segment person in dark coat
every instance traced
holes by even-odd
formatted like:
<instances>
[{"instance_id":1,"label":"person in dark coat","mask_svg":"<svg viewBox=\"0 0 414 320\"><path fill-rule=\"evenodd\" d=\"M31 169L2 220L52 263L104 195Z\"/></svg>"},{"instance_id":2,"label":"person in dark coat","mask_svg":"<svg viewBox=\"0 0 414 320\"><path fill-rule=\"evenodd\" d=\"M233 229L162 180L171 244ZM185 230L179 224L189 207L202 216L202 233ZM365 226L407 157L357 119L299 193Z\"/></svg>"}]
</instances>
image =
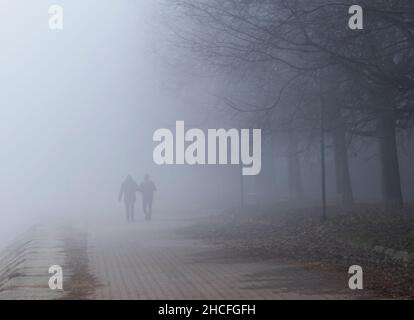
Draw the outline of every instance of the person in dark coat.
<instances>
[{"instance_id":1,"label":"person in dark coat","mask_svg":"<svg viewBox=\"0 0 414 320\"><path fill-rule=\"evenodd\" d=\"M150 178L148 174L146 174L144 178L144 181L140 183L139 189L142 194L143 206L143 210L145 215L145 219L148 221L151 220L152 214L153 195L156 190L155 184L154 183Z\"/></svg>"},{"instance_id":2,"label":"person in dark coat","mask_svg":"<svg viewBox=\"0 0 414 320\"><path fill-rule=\"evenodd\" d=\"M122 184L120 190L118 198L119 202L123 198L125 206L126 214L126 218L128 222L130 222L134 221L134 208L136 200L136 192L140 190L137 184L131 176L132 175L128 175Z\"/></svg>"}]
</instances>

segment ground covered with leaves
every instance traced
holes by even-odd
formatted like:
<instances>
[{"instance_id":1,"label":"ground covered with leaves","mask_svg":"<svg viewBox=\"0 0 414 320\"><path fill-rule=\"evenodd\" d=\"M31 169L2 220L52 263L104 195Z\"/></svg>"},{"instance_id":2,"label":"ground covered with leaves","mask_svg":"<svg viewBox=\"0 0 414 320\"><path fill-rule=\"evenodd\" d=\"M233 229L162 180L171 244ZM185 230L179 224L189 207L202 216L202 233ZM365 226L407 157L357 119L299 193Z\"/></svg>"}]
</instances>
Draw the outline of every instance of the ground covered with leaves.
<instances>
[{"instance_id":1,"label":"ground covered with leaves","mask_svg":"<svg viewBox=\"0 0 414 320\"><path fill-rule=\"evenodd\" d=\"M407 209L403 212L385 212L377 208L368 206L358 208L346 214L337 212L334 208L329 208L329 218L322 222L319 209L287 209L247 210L242 214L236 211L223 213L206 219L193 225L185 231L198 238L206 239L226 248L237 251L241 254L262 259L280 257L301 261L320 268L346 270L352 265L359 265L363 267L364 273L364 288L380 291L382 296L392 298L414 298L414 210Z\"/></svg>"}]
</instances>

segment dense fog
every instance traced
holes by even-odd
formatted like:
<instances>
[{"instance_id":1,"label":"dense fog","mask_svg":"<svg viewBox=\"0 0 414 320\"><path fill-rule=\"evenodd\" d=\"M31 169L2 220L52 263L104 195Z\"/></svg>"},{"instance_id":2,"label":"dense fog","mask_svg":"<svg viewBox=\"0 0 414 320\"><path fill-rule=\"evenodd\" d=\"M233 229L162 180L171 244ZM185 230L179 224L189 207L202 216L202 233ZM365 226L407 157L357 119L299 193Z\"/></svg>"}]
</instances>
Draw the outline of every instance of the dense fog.
<instances>
[{"instance_id":1,"label":"dense fog","mask_svg":"<svg viewBox=\"0 0 414 320\"><path fill-rule=\"evenodd\" d=\"M153 211L167 215L183 212L199 213L204 211L239 206L241 177L239 166L194 166L184 165L156 166L153 161L153 132L159 128L174 128L176 120L184 120L188 128L262 128L262 172L257 176L243 178L245 200L265 205L290 201L288 170L289 159L286 155L286 134L270 134L262 115L252 121L252 115L238 112L226 102L231 101L243 109L250 104L265 105L276 96L279 89L257 91L266 79L243 68L221 69L211 67L210 60L192 50L186 50L186 44L176 32L203 29L203 25L193 26L194 20L179 19L180 15L170 1L145 1L81 0L59 1L64 8L64 30L57 32L49 31L47 9L51 1L1 0L0 34L2 39L0 83L0 129L1 175L0 232L3 238L11 239L33 222L55 218L62 220L82 217L98 219L124 219L124 207L117 199L120 186L126 175L131 174L138 183L148 172L157 186ZM361 203L381 202L378 150L375 141L363 138L349 148L349 162L355 201ZM294 204L318 206L320 202L320 157L317 133L299 144L303 198ZM406 140L399 147L403 195L406 201L413 200L412 143ZM334 161L331 141L327 141L326 158L327 203L336 202ZM282 69L279 83L274 78L275 88L280 88L285 80ZM279 130L276 120L273 131ZM0 239L1 248L7 241Z\"/></svg>"},{"instance_id":2,"label":"dense fog","mask_svg":"<svg viewBox=\"0 0 414 320\"><path fill-rule=\"evenodd\" d=\"M206 81L200 80L185 87L186 77L171 66L159 48L167 48L160 19L160 5L154 1L60 1L65 10L64 30L52 33L47 26L49 1L2 1L0 25L2 37L1 66L1 147L1 233L9 238L14 236L33 222L45 217L97 216L123 219L123 205L116 200L120 186L127 173L133 175L138 183L148 172L158 186L156 206L160 212L163 208L185 209L187 205L198 207L212 196L217 197L216 185L211 185L213 179L207 179L212 168L192 168L158 167L153 163L152 154L154 146L152 135L156 129L175 125L175 120L192 118L200 104L208 104L208 95L198 95ZM183 88L177 88L176 80L184 83ZM221 176L220 169L212 171Z\"/></svg>"}]
</instances>

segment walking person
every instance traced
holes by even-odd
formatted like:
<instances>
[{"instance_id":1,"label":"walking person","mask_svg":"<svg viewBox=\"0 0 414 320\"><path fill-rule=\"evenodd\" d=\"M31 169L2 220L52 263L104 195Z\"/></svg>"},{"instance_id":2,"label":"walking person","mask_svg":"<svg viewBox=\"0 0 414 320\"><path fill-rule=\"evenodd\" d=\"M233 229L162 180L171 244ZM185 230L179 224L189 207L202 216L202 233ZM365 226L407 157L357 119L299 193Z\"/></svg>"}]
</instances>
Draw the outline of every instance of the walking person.
<instances>
[{"instance_id":1,"label":"walking person","mask_svg":"<svg viewBox=\"0 0 414 320\"><path fill-rule=\"evenodd\" d=\"M134 220L134 208L136 200L136 193L139 189L138 185L137 184L131 176L132 175L128 175L125 179L121 186L118 198L118 201L124 200L125 207L126 213L126 218L127 222L133 222Z\"/></svg>"},{"instance_id":2,"label":"walking person","mask_svg":"<svg viewBox=\"0 0 414 320\"><path fill-rule=\"evenodd\" d=\"M143 209L145 216L145 220L150 221L152 217L152 211L153 197L155 190L156 192L156 187L154 183L150 178L150 177L147 173L144 178L144 181L140 183L139 190L142 194L143 205Z\"/></svg>"}]
</instances>

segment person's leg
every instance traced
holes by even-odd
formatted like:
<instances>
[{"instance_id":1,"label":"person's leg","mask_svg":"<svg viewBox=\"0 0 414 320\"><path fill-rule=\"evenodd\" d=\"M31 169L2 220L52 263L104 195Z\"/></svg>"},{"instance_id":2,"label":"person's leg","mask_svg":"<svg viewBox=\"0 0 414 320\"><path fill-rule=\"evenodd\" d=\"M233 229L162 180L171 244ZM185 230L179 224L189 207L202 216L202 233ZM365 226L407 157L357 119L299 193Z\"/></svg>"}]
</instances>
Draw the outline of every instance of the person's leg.
<instances>
[{"instance_id":1,"label":"person's leg","mask_svg":"<svg viewBox=\"0 0 414 320\"><path fill-rule=\"evenodd\" d=\"M131 221L134 221L134 204L136 203L131 203L130 212L130 217Z\"/></svg>"},{"instance_id":2,"label":"person's leg","mask_svg":"<svg viewBox=\"0 0 414 320\"><path fill-rule=\"evenodd\" d=\"M146 216L146 207L145 198L143 198L142 201L142 208L145 218Z\"/></svg>"},{"instance_id":3,"label":"person's leg","mask_svg":"<svg viewBox=\"0 0 414 320\"><path fill-rule=\"evenodd\" d=\"M149 220L148 204L148 200L145 196L143 199L143 207L145 216L145 220Z\"/></svg>"},{"instance_id":4,"label":"person's leg","mask_svg":"<svg viewBox=\"0 0 414 320\"><path fill-rule=\"evenodd\" d=\"M129 220L129 203L125 202L126 217L127 223Z\"/></svg>"},{"instance_id":5,"label":"person's leg","mask_svg":"<svg viewBox=\"0 0 414 320\"><path fill-rule=\"evenodd\" d=\"M150 198L148 202L148 210L149 220L151 220L152 216L152 198Z\"/></svg>"}]
</instances>

